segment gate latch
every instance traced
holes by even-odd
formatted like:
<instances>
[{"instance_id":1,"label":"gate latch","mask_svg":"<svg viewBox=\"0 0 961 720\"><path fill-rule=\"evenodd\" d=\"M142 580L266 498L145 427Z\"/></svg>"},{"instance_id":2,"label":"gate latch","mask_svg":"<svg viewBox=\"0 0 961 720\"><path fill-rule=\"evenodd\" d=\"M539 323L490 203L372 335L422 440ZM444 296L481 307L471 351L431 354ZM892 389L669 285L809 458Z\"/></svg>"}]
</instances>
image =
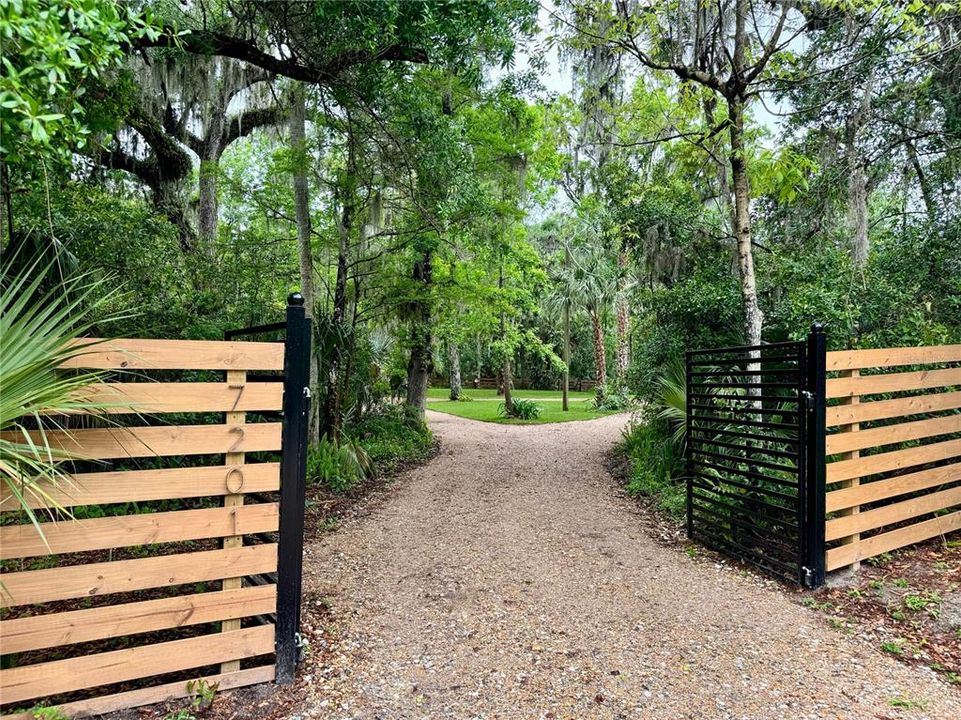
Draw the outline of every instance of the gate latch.
<instances>
[{"instance_id":1,"label":"gate latch","mask_svg":"<svg viewBox=\"0 0 961 720\"><path fill-rule=\"evenodd\" d=\"M814 585L814 569L804 566L802 567L803 579L802 583L804 587L808 588L812 588Z\"/></svg>"},{"instance_id":2,"label":"gate latch","mask_svg":"<svg viewBox=\"0 0 961 720\"><path fill-rule=\"evenodd\" d=\"M800 394L803 396L806 409L809 411L813 411L815 407L815 399L814 395L811 391L805 390Z\"/></svg>"}]
</instances>

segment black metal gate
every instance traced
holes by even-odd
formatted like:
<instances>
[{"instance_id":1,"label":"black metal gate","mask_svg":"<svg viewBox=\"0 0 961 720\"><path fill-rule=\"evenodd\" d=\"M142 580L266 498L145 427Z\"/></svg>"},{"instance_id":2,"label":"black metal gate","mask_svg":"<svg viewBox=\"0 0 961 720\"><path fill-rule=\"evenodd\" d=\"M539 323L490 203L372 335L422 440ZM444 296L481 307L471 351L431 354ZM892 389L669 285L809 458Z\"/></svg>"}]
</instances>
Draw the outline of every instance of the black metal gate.
<instances>
[{"instance_id":1,"label":"black metal gate","mask_svg":"<svg viewBox=\"0 0 961 720\"><path fill-rule=\"evenodd\" d=\"M306 317L303 295L293 292L288 298L285 321L270 324L226 331L224 339L280 336L285 344L284 375L248 375L248 379L263 382L284 382L280 465L280 513L279 538L267 537L262 541L278 543L278 564L276 573L245 578L245 584L277 584L277 613L270 620L275 621L276 681L281 684L293 683L297 664L301 658L303 645L300 633L307 441L307 433L310 403L309 384L309 371L311 336L311 319Z\"/></svg>"},{"instance_id":2,"label":"black metal gate","mask_svg":"<svg viewBox=\"0 0 961 720\"><path fill-rule=\"evenodd\" d=\"M807 342L788 342L692 351L687 354L687 536L767 572L812 588L822 584L824 575L824 370L824 334L819 324L814 326Z\"/></svg>"}]
</instances>

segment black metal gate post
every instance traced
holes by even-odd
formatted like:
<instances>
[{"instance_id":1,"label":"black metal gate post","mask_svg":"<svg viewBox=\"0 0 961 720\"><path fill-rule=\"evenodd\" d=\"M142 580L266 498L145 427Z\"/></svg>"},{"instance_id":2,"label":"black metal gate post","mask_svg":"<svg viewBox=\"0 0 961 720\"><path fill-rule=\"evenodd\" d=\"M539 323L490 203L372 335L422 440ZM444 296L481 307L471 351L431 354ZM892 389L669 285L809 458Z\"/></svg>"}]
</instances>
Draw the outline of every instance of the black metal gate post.
<instances>
[{"instance_id":1,"label":"black metal gate post","mask_svg":"<svg viewBox=\"0 0 961 720\"><path fill-rule=\"evenodd\" d=\"M280 505L280 533L278 551L276 646L276 683L292 684L301 649L300 628L304 524L307 441L310 399L309 392L309 371L311 336L311 320L305 317L304 298L299 292L289 295L286 316L285 366L284 383Z\"/></svg>"},{"instance_id":2,"label":"black metal gate post","mask_svg":"<svg viewBox=\"0 0 961 720\"><path fill-rule=\"evenodd\" d=\"M807 341L806 364L807 373L805 394L806 404L806 416L804 446L804 470L801 474L803 507L802 542L802 583L805 587L814 588L821 586L825 580L825 489L826 385L826 337L822 323L813 323Z\"/></svg>"}]
</instances>

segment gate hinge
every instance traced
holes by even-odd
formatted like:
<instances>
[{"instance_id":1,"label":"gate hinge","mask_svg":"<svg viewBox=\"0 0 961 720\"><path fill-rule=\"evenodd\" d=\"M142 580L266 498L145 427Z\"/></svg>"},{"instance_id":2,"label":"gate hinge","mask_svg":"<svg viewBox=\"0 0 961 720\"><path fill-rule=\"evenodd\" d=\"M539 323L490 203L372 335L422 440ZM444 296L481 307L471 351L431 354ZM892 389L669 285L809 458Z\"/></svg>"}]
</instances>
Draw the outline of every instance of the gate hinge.
<instances>
[{"instance_id":1,"label":"gate hinge","mask_svg":"<svg viewBox=\"0 0 961 720\"><path fill-rule=\"evenodd\" d=\"M808 411L813 411L815 407L815 396L811 391L805 390L801 393L804 399L805 406Z\"/></svg>"},{"instance_id":2,"label":"gate hinge","mask_svg":"<svg viewBox=\"0 0 961 720\"><path fill-rule=\"evenodd\" d=\"M296 664L300 664L305 658L309 649L309 642L304 638L300 632L296 632L295 635L295 646L297 649L297 657Z\"/></svg>"}]
</instances>

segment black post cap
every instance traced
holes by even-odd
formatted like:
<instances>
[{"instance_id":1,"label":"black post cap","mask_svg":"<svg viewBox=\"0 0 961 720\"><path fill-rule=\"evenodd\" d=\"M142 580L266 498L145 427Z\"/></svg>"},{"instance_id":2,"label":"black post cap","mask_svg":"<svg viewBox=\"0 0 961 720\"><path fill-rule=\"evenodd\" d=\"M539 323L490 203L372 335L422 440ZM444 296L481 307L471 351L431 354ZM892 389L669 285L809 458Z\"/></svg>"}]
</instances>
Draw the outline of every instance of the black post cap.
<instances>
[{"instance_id":1,"label":"black post cap","mask_svg":"<svg viewBox=\"0 0 961 720\"><path fill-rule=\"evenodd\" d=\"M294 292L289 294L287 299L289 305L296 306L303 306L305 302L303 295L299 292Z\"/></svg>"},{"instance_id":2,"label":"black post cap","mask_svg":"<svg viewBox=\"0 0 961 720\"><path fill-rule=\"evenodd\" d=\"M820 322L816 321L811 325L811 332L818 333L824 333L824 324Z\"/></svg>"}]
</instances>

